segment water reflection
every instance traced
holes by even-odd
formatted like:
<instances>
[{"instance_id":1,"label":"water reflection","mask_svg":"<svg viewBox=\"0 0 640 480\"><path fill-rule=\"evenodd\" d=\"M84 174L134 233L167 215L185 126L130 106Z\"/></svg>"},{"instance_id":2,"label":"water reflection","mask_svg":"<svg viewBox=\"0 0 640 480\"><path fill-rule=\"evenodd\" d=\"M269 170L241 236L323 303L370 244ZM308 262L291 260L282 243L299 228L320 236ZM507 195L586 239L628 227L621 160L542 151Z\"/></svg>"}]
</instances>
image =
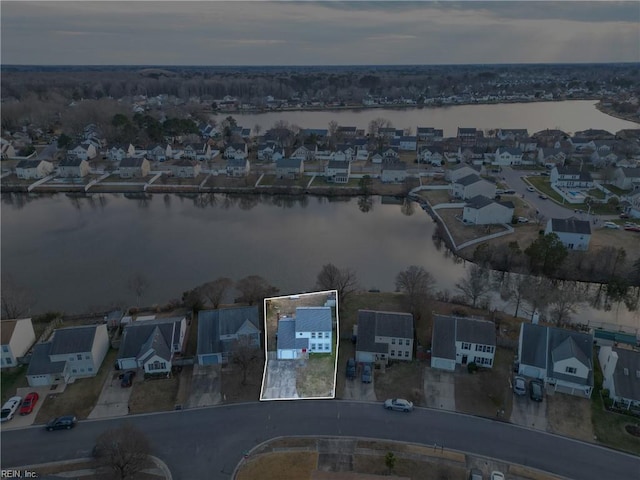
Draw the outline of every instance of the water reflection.
<instances>
[{"instance_id":1,"label":"water reflection","mask_svg":"<svg viewBox=\"0 0 640 480\"><path fill-rule=\"evenodd\" d=\"M373 199L372 197L367 195L363 195L363 196L358 197L358 207L361 212L366 213L370 212L373 208Z\"/></svg>"}]
</instances>

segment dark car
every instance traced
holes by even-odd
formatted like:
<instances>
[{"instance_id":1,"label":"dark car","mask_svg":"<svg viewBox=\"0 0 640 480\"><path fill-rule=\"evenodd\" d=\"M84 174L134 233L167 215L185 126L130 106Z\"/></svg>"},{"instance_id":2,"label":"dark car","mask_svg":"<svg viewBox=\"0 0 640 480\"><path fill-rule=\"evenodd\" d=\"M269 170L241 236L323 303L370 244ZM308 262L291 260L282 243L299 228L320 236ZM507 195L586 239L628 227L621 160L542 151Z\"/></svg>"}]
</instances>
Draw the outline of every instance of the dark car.
<instances>
[{"instance_id":1,"label":"dark car","mask_svg":"<svg viewBox=\"0 0 640 480\"><path fill-rule=\"evenodd\" d=\"M347 378L352 379L356 377L356 362L354 358L349 358L347 363L346 370L346 374Z\"/></svg>"},{"instance_id":2,"label":"dark car","mask_svg":"<svg viewBox=\"0 0 640 480\"><path fill-rule=\"evenodd\" d=\"M46 424L46 430L48 431L64 429L70 429L76 426L77 420L75 416L70 415L68 416L57 417Z\"/></svg>"},{"instance_id":3,"label":"dark car","mask_svg":"<svg viewBox=\"0 0 640 480\"><path fill-rule=\"evenodd\" d=\"M539 380L531 380L529 384L529 392L531 400L539 402L543 402L543 395L544 387L543 383Z\"/></svg>"},{"instance_id":4,"label":"dark car","mask_svg":"<svg viewBox=\"0 0 640 480\"><path fill-rule=\"evenodd\" d=\"M21 406L19 411L20 415L25 415L30 414L33 410L39 398L38 392L30 392L24 399Z\"/></svg>"},{"instance_id":5,"label":"dark car","mask_svg":"<svg viewBox=\"0 0 640 480\"><path fill-rule=\"evenodd\" d=\"M544 200L548 198L547 195L543 194L539 194L539 196L538 194L539 198Z\"/></svg>"},{"instance_id":6,"label":"dark car","mask_svg":"<svg viewBox=\"0 0 640 480\"><path fill-rule=\"evenodd\" d=\"M135 371L128 371L120 375L121 383L121 387L124 388L131 387L133 382L133 379L135 375Z\"/></svg>"},{"instance_id":7,"label":"dark car","mask_svg":"<svg viewBox=\"0 0 640 480\"><path fill-rule=\"evenodd\" d=\"M372 381L372 372L371 365L365 365L363 369L362 376L362 383L371 383Z\"/></svg>"},{"instance_id":8,"label":"dark car","mask_svg":"<svg viewBox=\"0 0 640 480\"><path fill-rule=\"evenodd\" d=\"M622 219L628 219L629 217L630 216L626 213L622 213L618 216Z\"/></svg>"}]
</instances>

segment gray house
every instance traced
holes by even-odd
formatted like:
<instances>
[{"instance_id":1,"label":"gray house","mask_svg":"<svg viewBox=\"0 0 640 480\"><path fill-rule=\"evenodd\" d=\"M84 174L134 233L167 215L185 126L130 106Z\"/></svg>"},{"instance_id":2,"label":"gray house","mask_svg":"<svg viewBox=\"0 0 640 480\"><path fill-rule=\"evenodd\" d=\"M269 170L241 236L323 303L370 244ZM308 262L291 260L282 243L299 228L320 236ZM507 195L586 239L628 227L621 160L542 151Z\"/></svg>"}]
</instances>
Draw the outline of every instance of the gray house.
<instances>
[{"instance_id":1,"label":"gray house","mask_svg":"<svg viewBox=\"0 0 640 480\"><path fill-rule=\"evenodd\" d=\"M604 346L600 348L598 358L603 374L603 388L609 390L609 396L619 407L629 409L640 409L640 352L627 348L621 348L609 346Z\"/></svg>"},{"instance_id":2,"label":"gray house","mask_svg":"<svg viewBox=\"0 0 640 480\"><path fill-rule=\"evenodd\" d=\"M391 360L400 360L411 361L413 357L414 329L413 318L411 314L405 313L362 310L358 310L356 353L356 361L364 363L380 362L386 364Z\"/></svg>"},{"instance_id":3,"label":"gray house","mask_svg":"<svg viewBox=\"0 0 640 480\"><path fill-rule=\"evenodd\" d=\"M283 317L278 319L277 342L277 359L296 359L306 357L308 353L331 353L333 350L332 319L331 307L298 307L294 317Z\"/></svg>"},{"instance_id":4,"label":"gray house","mask_svg":"<svg viewBox=\"0 0 640 480\"><path fill-rule=\"evenodd\" d=\"M276 176L280 178L285 178L292 179L297 177L304 172L304 160L300 159L290 158L282 158L277 160L276 161Z\"/></svg>"},{"instance_id":5,"label":"gray house","mask_svg":"<svg viewBox=\"0 0 640 480\"><path fill-rule=\"evenodd\" d=\"M229 360L229 355L232 351L234 342L247 336L253 346L260 347L260 341L259 314L257 305L251 307L229 308L214 310L206 310L198 312L198 328L197 359L198 365L226 364Z\"/></svg>"},{"instance_id":6,"label":"gray house","mask_svg":"<svg viewBox=\"0 0 640 480\"><path fill-rule=\"evenodd\" d=\"M455 371L455 364L464 365L474 363L481 367L492 368L496 346L496 332L494 323L483 319L473 318L436 315L434 319L432 342L432 350L431 367L444 370Z\"/></svg>"}]
</instances>

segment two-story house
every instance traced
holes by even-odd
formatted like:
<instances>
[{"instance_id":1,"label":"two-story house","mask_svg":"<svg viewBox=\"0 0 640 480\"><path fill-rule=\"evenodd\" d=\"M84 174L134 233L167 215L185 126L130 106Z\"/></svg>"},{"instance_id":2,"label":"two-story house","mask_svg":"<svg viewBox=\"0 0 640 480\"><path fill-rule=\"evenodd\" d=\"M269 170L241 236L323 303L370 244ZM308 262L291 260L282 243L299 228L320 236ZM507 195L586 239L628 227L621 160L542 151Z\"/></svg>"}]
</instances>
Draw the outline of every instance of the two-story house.
<instances>
[{"instance_id":1,"label":"two-story house","mask_svg":"<svg viewBox=\"0 0 640 480\"><path fill-rule=\"evenodd\" d=\"M58 165L58 175L61 177L82 178L86 176L90 173L90 166L86 159L78 157L68 157L60 161Z\"/></svg>"},{"instance_id":2,"label":"two-story house","mask_svg":"<svg viewBox=\"0 0 640 480\"><path fill-rule=\"evenodd\" d=\"M260 161L276 161L284 157L284 149L273 142L269 142L260 144L257 149L257 159Z\"/></svg>"},{"instance_id":3,"label":"two-story house","mask_svg":"<svg viewBox=\"0 0 640 480\"><path fill-rule=\"evenodd\" d=\"M150 163L146 158L136 157L126 157L119 163L119 176L122 178L127 178L146 177L150 171Z\"/></svg>"},{"instance_id":4,"label":"two-story house","mask_svg":"<svg viewBox=\"0 0 640 480\"><path fill-rule=\"evenodd\" d=\"M492 163L494 165L502 166L517 165L521 165L523 157L523 153L520 148L510 147L500 147L496 150L494 159Z\"/></svg>"},{"instance_id":5,"label":"two-story house","mask_svg":"<svg viewBox=\"0 0 640 480\"><path fill-rule=\"evenodd\" d=\"M408 175L407 172L407 165L403 162L384 162L382 167L380 180L384 183L399 183L404 182Z\"/></svg>"},{"instance_id":6,"label":"two-story house","mask_svg":"<svg viewBox=\"0 0 640 480\"><path fill-rule=\"evenodd\" d=\"M173 176L181 178L196 178L200 174L201 170L201 164L195 160L184 159L180 159L172 162L166 166Z\"/></svg>"},{"instance_id":7,"label":"two-story house","mask_svg":"<svg viewBox=\"0 0 640 480\"><path fill-rule=\"evenodd\" d=\"M477 165L470 165L465 163L461 163L453 166L445 171L445 179L451 182L455 182L460 179L469 175L481 175L483 171L482 167Z\"/></svg>"},{"instance_id":8,"label":"two-story house","mask_svg":"<svg viewBox=\"0 0 640 480\"><path fill-rule=\"evenodd\" d=\"M298 159L287 158L283 158L276 161L276 177L281 178L293 179L298 177L304 173L304 160Z\"/></svg>"},{"instance_id":9,"label":"two-story house","mask_svg":"<svg viewBox=\"0 0 640 480\"><path fill-rule=\"evenodd\" d=\"M508 224L512 222L515 207L512 202L499 202L491 198L479 195L468 200L463 209L463 222L466 224L480 225L497 224Z\"/></svg>"},{"instance_id":10,"label":"two-story house","mask_svg":"<svg viewBox=\"0 0 640 480\"><path fill-rule=\"evenodd\" d=\"M417 127L416 134L418 141L430 143L431 142L438 142L443 140L443 130L430 127Z\"/></svg>"},{"instance_id":11,"label":"two-story house","mask_svg":"<svg viewBox=\"0 0 640 480\"><path fill-rule=\"evenodd\" d=\"M408 313L363 310L359 310L357 319L356 340L356 361L362 363L379 363L386 364L391 360L411 361L413 357L414 335L414 327L413 316Z\"/></svg>"},{"instance_id":12,"label":"two-story house","mask_svg":"<svg viewBox=\"0 0 640 480\"><path fill-rule=\"evenodd\" d=\"M402 151L411 151L415 152L417 148L417 136L402 136L399 140L399 149Z\"/></svg>"},{"instance_id":13,"label":"two-story house","mask_svg":"<svg viewBox=\"0 0 640 480\"><path fill-rule=\"evenodd\" d=\"M640 168L622 168L620 167L615 170L613 184L617 187L624 190L632 190L640 188Z\"/></svg>"},{"instance_id":14,"label":"two-story house","mask_svg":"<svg viewBox=\"0 0 640 480\"><path fill-rule=\"evenodd\" d=\"M18 358L24 357L36 340L31 318L25 318L23 319L2 320L0 323L1 351L0 353L1 357L0 368L8 368L18 366Z\"/></svg>"},{"instance_id":15,"label":"two-story house","mask_svg":"<svg viewBox=\"0 0 640 480\"><path fill-rule=\"evenodd\" d=\"M565 162L567 157L565 153L561 149L549 148L542 148L542 147L538 149L538 155L537 160L541 165L554 167L555 166L563 166Z\"/></svg>"},{"instance_id":16,"label":"two-story house","mask_svg":"<svg viewBox=\"0 0 640 480\"><path fill-rule=\"evenodd\" d=\"M172 146L168 144L165 146L158 144L150 146L147 150L146 155L148 159L154 162L164 162L173 157L173 151ZM131 157L135 154L131 152L131 145L127 152L127 156ZM122 158L119 159L122 160Z\"/></svg>"},{"instance_id":17,"label":"two-story house","mask_svg":"<svg viewBox=\"0 0 640 480\"><path fill-rule=\"evenodd\" d=\"M475 318L435 315L432 336L432 350L431 367L450 371L454 371L456 365L466 365L474 362L478 367L492 368L496 349L496 328L494 323L487 320Z\"/></svg>"},{"instance_id":18,"label":"two-story house","mask_svg":"<svg viewBox=\"0 0 640 480\"><path fill-rule=\"evenodd\" d=\"M244 157L245 158L231 158L227 159L226 168L226 172L228 176L235 177L244 177L248 175L250 171L250 163L248 158Z\"/></svg>"},{"instance_id":19,"label":"two-story house","mask_svg":"<svg viewBox=\"0 0 640 480\"><path fill-rule=\"evenodd\" d=\"M135 147L131 144L126 145L115 145L110 148L107 153L107 159L113 162L119 162L123 159L129 156L130 157L135 155Z\"/></svg>"},{"instance_id":20,"label":"two-story house","mask_svg":"<svg viewBox=\"0 0 640 480\"><path fill-rule=\"evenodd\" d=\"M473 128L458 127L457 133L457 137L460 142L462 146L472 146L476 144L478 138L483 137L483 131Z\"/></svg>"},{"instance_id":21,"label":"two-story house","mask_svg":"<svg viewBox=\"0 0 640 480\"><path fill-rule=\"evenodd\" d=\"M441 166L445 161L443 148L438 145L429 145L420 147L417 159L419 163L425 163L430 164L434 166Z\"/></svg>"},{"instance_id":22,"label":"two-story house","mask_svg":"<svg viewBox=\"0 0 640 480\"><path fill-rule=\"evenodd\" d=\"M578 167L568 166L555 166L550 173L550 184L559 187L586 188L592 188L594 184L590 172L582 170Z\"/></svg>"},{"instance_id":23,"label":"two-story house","mask_svg":"<svg viewBox=\"0 0 640 480\"><path fill-rule=\"evenodd\" d=\"M16 168L16 174L19 179L41 179L46 177L53 172L54 168L53 163L47 160L36 159L34 160L22 160L17 163Z\"/></svg>"},{"instance_id":24,"label":"two-story house","mask_svg":"<svg viewBox=\"0 0 640 480\"><path fill-rule=\"evenodd\" d=\"M351 170L351 163L347 161L341 161L331 160L326 164L325 175L327 181L333 183L340 183L344 184L348 183Z\"/></svg>"},{"instance_id":25,"label":"two-story house","mask_svg":"<svg viewBox=\"0 0 640 480\"><path fill-rule=\"evenodd\" d=\"M277 359L295 359L307 357L309 353L333 353L333 325L331 307L324 307L297 307L294 317L282 317L278 319L277 338Z\"/></svg>"},{"instance_id":26,"label":"two-story house","mask_svg":"<svg viewBox=\"0 0 640 480\"><path fill-rule=\"evenodd\" d=\"M553 218L548 220L545 230L545 235L551 233L556 234L565 247L570 250L588 250L591 236L591 226L589 221L584 220L580 220L575 217L571 217L563 219Z\"/></svg>"},{"instance_id":27,"label":"two-story house","mask_svg":"<svg viewBox=\"0 0 640 480\"><path fill-rule=\"evenodd\" d=\"M451 192L454 197L462 199L469 199L479 195L491 198L495 198L496 185L480 177L476 174L471 174L458 179L452 183Z\"/></svg>"},{"instance_id":28,"label":"two-story house","mask_svg":"<svg viewBox=\"0 0 640 480\"><path fill-rule=\"evenodd\" d=\"M233 143L225 147L224 156L225 159L238 158L242 159L248 157L248 147L246 143Z\"/></svg>"},{"instance_id":29,"label":"two-story house","mask_svg":"<svg viewBox=\"0 0 640 480\"><path fill-rule=\"evenodd\" d=\"M88 143L83 143L74 146L67 150L67 156L71 158L78 158L87 161L96 157L97 154L96 149L92 144Z\"/></svg>"},{"instance_id":30,"label":"two-story house","mask_svg":"<svg viewBox=\"0 0 640 480\"><path fill-rule=\"evenodd\" d=\"M609 390L609 396L619 408L632 409L640 409L640 352L629 348L620 348L616 346L601 346L598 355L599 362L603 375L603 389Z\"/></svg>"},{"instance_id":31,"label":"two-story house","mask_svg":"<svg viewBox=\"0 0 640 480\"><path fill-rule=\"evenodd\" d=\"M290 158L300 159L304 161L311 161L315 159L318 151L318 148L316 144L304 144L295 149L291 155Z\"/></svg>"}]
</instances>

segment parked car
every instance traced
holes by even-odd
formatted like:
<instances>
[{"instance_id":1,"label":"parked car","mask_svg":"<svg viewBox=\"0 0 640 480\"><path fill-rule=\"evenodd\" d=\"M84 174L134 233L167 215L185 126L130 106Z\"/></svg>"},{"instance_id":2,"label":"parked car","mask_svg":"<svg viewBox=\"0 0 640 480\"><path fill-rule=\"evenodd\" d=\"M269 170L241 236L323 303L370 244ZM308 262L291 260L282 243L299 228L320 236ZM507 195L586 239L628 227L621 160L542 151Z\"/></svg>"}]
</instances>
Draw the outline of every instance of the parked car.
<instances>
[{"instance_id":1,"label":"parked car","mask_svg":"<svg viewBox=\"0 0 640 480\"><path fill-rule=\"evenodd\" d=\"M530 221L525 217L518 217L517 222L518 223L522 224L523 223L527 223Z\"/></svg>"},{"instance_id":2,"label":"parked car","mask_svg":"<svg viewBox=\"0 0 640 480\"><path fill-rule=\"evenodd\" d=\"M136 373L135 371L128 371L123 374L120 375L121 383L121 387L124 388L131 387L132 385L133 379Z\"/></svg>"},{"instance_id":3,"label":"parked car","mask_svg":"<svg viewBox=\"0 0 640 480\"><path fill-rule=\"evenodd\" d=\"M621 227L615 223L608 221L610 222L605 222L603 225L604 228L615 229L620 229Z\"/></svg>"},{"instance_id":4,"label":"parked car","mask_svg":"<svg viewBox=\"0 0 640 480\"><path fill-rule=\"evenodd\" d=\"M39 398L38 392L31 392L25 396L19 411L20 415L25 415L30 414L33 410Z\"/></svg>"},{"instance_id":5,"label":"parked car","mask_svg":"<svg viewBox=\"0 0 640 480\"><path fill-rule=\"evenodd\" d=\"M413 410L413 403L405 399L397 398L395 399L387 399L384 403L384 408L388 410L394 410L406 412L409 412Z\"/></svg>"},{"instance_id":6,"label":"parked car","mask_svg":"<svg viewBox=\"0 0 640 480\"><path fill-rule=\"evenodd\" d=\"M361 380L362 378L362 383L371 383L372 381L372 370L371 365L366 364L368 365L364 365Z\"/></svg>"},{"instance_id":7,"label":"parked car","mask_svg":"<svg viewBox=\"0 0 640 480\"><path fill-rule=\"evenodd\" d=\"M77 418L71 414L67 416L63 416L55 418L48 422L45 427L47 431L57 430L64 429L69 429L74 428L77 422Z\"/></svg>"},{"instance_id":8,"label":"parked car","mask_svg":"<svg viewBox=\"0 0 640 480\"><path fill-rule=\"evenodd\" d=\"M492 471L491 474L491 480L505 480L505 476L502 472L498 471Z\"/></svg>"},{"instance_id":9,"label":"parked car","mask_svg":"<svg viewBox=\"0 0 640 480\"><path fill-rule=\"evenodd\" d=\"M513 382L513 390L516 395L525 395L526 393L526 379L520 376L515 376Z\"/></svg>"},{"instance_id":10,"label":"parked car","mask_svg":"<svg viewBox=\"0 0 640 480\"><path fill-rule=\"evenodd\" d=\"M527 189L527 191L531 192L535 192L535 188L532 186L528 186Z\"/></svg>"},{"instance_id":11,"label":"parked car","mask_svg":"<svg viewBox=\"0 0 640 480\"><path fill-rule=\"evenodd\" d=\"M538 380L531 380L529 384L529 392L531 400L539 402L543 402L543 396L544 386L542 381Z\"/></svg>"},{"instance_id":12,"label":"parked car","mask_svg":"<svg viewBox=\"0 0 640 480\"><path fill-rule=\"evenodd\" d=\"M516 193L515 190L511 189L508 189L503 192L506 194L511 195Z\"/></svg>"},{"instance_id":13,"label":"parked car","mask_svg":"<svg viewBox=\"0 0 640 480\"><path fill-rule=\"evenodd\" d=\"M20 396L15 396L8 399L5 403L0 411L0 422L6 422L11 420L20 406L22 399Z\"/></svg>"},{"instance_id":14,"label":"parked car","mask_svg":"<svg viewBox=\"0 0 640 480\"><path fill-rule=\"evenodd\" d=\"M630 216L626 213L622 213L618 216L622 219L628 219L629 217Z\"/></svg>"},{"instance_id":15,"label":"parked car","mask_svg":"<svg viewBox=\"0 0 640 480\"><path fill-rule=\"evenodd\" d=\"M347 362L346 370L346 374L347 378L352 379L356 378L356 362L354 358L349 358Z\"/></svg>"},{"instance_id":16,"label":"parked car","mask_svg":"<svg viewBox=\"0 0 640 480\"><path fill-rule=\"evenodd\" d=\"M540 199L546 200L548 197L544 194L540 194L538 195Z\"/></svg>"},{"instance_id":17,"label":"parked car","mask_svg":"<svg viewBox=\"0 0 640 480\"><path fill-rule=\"evenodd\" d=\"M478 469L474 469L476 468L470 470L469 480L483 480L484 477L483 476L482 472Z\"/></svg>"}]
</instances>

